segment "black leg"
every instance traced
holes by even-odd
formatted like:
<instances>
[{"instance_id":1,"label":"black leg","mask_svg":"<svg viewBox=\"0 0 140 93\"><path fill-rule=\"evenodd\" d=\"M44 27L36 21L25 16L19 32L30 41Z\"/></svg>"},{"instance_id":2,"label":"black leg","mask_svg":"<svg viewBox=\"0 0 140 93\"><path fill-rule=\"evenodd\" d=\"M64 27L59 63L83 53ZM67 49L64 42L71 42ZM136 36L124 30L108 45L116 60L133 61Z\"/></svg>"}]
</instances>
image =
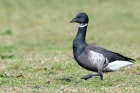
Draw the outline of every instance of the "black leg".
<instances>
[{"instance_id":1,"label":"black leg","mask_svg":"<svg viewBox=\"0 0 140 93\"><path fill-rule=\"evenodd\" d=\"M100 77L102 81L103 79L103 75L101 73Z\"/></svg>"},{"instance_id":2,"label":"black leg","mask_svg":"<svg viewBox=\"0 0 140 93\"><path fill-rule=\"evenodd\" d=\"M91 78L93 74L89 74L83 77L80 78L86 80L90 78Z\"/></svg>"},{"instance_id":3,"label":"black leg","mask_svg":"<svg viewBox=\"0 0 140 93\"><path fill-rule=\"evenodd\" d=\"M81 78L82 79L86 80L92 77L93 76L100 76L101 80L103 80L103 75L99 73L97 74L89 74Z\"/></svg>"}]
</instances>

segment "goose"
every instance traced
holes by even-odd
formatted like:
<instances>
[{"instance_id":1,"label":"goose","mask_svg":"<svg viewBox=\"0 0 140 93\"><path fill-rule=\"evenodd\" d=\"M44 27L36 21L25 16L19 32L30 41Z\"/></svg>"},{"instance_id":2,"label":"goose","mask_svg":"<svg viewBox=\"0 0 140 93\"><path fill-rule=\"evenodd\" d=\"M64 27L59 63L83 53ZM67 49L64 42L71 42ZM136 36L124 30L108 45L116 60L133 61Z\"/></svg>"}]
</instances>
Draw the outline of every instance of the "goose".
<instances>
[{"instance_id":1,"label":"goose","mask_svg":"<svg viewBox=\"0 0 140 93\"><path fill-rule=\"evenodd\" d=\"M79 13L75 18L70 21L70 23L79 23L79 26L78 31L74 40L73 41L73 52L74 58L79 65L84 68L90 71L97 72L97 74L89 74L85 76L84 76L80 78L86 80L94 76L99 76L102 81L103 79L103 73L106 72L111 72L116 71L124 67L130 66L130 65L134 64L134 62L135 60L128 57L126 57L118 53L114 52L111 51L101 47L94 45L87 44L85 39L86 35L86 32L89 20L88 15L85 13Z\"/></svg>"}]
</instances>

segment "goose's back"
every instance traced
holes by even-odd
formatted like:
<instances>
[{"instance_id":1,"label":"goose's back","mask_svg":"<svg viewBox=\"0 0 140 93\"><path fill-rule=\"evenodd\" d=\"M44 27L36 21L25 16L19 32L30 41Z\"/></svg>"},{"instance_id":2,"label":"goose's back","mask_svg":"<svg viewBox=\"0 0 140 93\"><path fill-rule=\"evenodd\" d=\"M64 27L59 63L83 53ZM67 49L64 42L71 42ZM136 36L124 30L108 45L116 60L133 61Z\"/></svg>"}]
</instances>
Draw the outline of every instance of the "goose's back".
<instances>
[{"instance_id":1,"label":"goose's back","mask_svg":"<svg viewBox=\"0 0 140 93\"><path fill-rule=\"evenodd\" d=\"M90 50L94 51L101 54L108 59L109 63L111 63L111 62L119 60L132 62L136 60L134 60L132 59L124 56L118 53L114 52L111 51L104 48L92 45L90 45L88 46Z\"/></svg>"}]
</instances>

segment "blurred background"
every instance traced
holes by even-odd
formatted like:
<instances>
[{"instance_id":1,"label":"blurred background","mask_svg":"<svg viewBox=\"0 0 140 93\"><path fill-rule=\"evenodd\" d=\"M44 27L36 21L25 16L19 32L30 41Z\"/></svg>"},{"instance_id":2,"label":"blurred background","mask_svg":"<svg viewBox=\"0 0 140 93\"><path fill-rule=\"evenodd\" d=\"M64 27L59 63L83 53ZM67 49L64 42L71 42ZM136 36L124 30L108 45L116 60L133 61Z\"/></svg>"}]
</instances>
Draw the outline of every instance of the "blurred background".
<instances>
[{"instance_id":1,"label":"blurred background","mask_svg":"<svg viewBox=\"0 0 140 93\"><path fill-rule=\"evenodd\" d=\"M125 55L126 56L133 58L140 61L140 53L139 55L140 47L140 1L138 0L78 0L0 0L0 62L1 78L4 78L3 74L8 73L10 77L13 73L18 73L14 76L21 75L25 77L23 73L29 74L28 72L35 69L42 68L46 68L50 70L54 69L54 72L57 68L57 70L64 69L62 70L80 68L77 64L72 58L73 57L72 50L72 43L77 31L79 24L70 24L70 20L74 18L78 13L83 12L87 13L89 17L89 22L87 34L86 39L88 43L97 45ZM7 79L7 83L1 84L1 86L7 86L9 81ZM19 83L18 81L16 85L14 85L12 81L10 86L17 86ZM59 67L53 65L58 63ZM69 69L68 67L71 63L71 67ZM61 72L65 74L69 72L67 72ZM134 71L136 73L140 72L135 71ZM64 63L64 67L62 63Z\"/></svg>"},{"instance_id":2,"label":"blurred background","mask_svg":"<svg viewBox=\"0 0 140 93\"><path fill-rule=\"evenodd\" d=\"M1 19L0 28L0 53L2 56L4 52L11 56L18 57L22 57L27 55L32 52L48 52L52 51L57 52L67 51L67 52L71 51L72 42L76 34L78 25L69 23L71 19L75 17L79 12L86 12L89 16L89 25L86 39L88 43L100 45L107 48L112 49L119 52L131 52L130 56L135 56L135 57L139 56L134 54L139 50L140 42L140 33L139 29L140 19L139 0L132 1L130 0L125 1L119 0L90 0L87 1L81 0L72 1L68 0L67 1L63 0L58 1L52 0L43 0L39 1L35 0L26 1L20 0L11 1L7 0L0 0L0 11L1 9L0 16L1 14L0 21ZM133 49L137 49L137 51L132 51Z\"/></svg>"}]
</instances>

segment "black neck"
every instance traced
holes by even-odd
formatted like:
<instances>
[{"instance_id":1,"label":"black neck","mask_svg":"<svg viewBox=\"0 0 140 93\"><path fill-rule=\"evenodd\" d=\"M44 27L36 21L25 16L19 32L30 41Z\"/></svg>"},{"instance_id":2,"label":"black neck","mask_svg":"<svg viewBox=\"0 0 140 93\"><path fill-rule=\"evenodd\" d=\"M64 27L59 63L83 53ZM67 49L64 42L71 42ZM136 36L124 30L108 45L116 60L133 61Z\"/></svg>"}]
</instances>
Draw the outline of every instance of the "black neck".
<instances>
[{"instance_id":1,"label":"black neck","mask_svg":"<svg viewBox=\"0 0 140 93\"><path fill-rule=\"evenodd\" d=\"M77 34L73 42L73 51L76 56L78 56L83 53L84 50L87 45L86 41L85 40L86 34L87 26L83 27L79 27L78 30Z\"/></svg>"},{"instance_id":2,"label":"black neck","mask_svg":"<svg viewBox=\"0 0 140 93\"><path fill-rule=\"evenodd\" d=\"M83 27L79 27L78 30L77 34L74 40L76 42L81 44L82 43L86 43L85 39L86 35L87 26Z\"/></svg>"}]
</instances>

